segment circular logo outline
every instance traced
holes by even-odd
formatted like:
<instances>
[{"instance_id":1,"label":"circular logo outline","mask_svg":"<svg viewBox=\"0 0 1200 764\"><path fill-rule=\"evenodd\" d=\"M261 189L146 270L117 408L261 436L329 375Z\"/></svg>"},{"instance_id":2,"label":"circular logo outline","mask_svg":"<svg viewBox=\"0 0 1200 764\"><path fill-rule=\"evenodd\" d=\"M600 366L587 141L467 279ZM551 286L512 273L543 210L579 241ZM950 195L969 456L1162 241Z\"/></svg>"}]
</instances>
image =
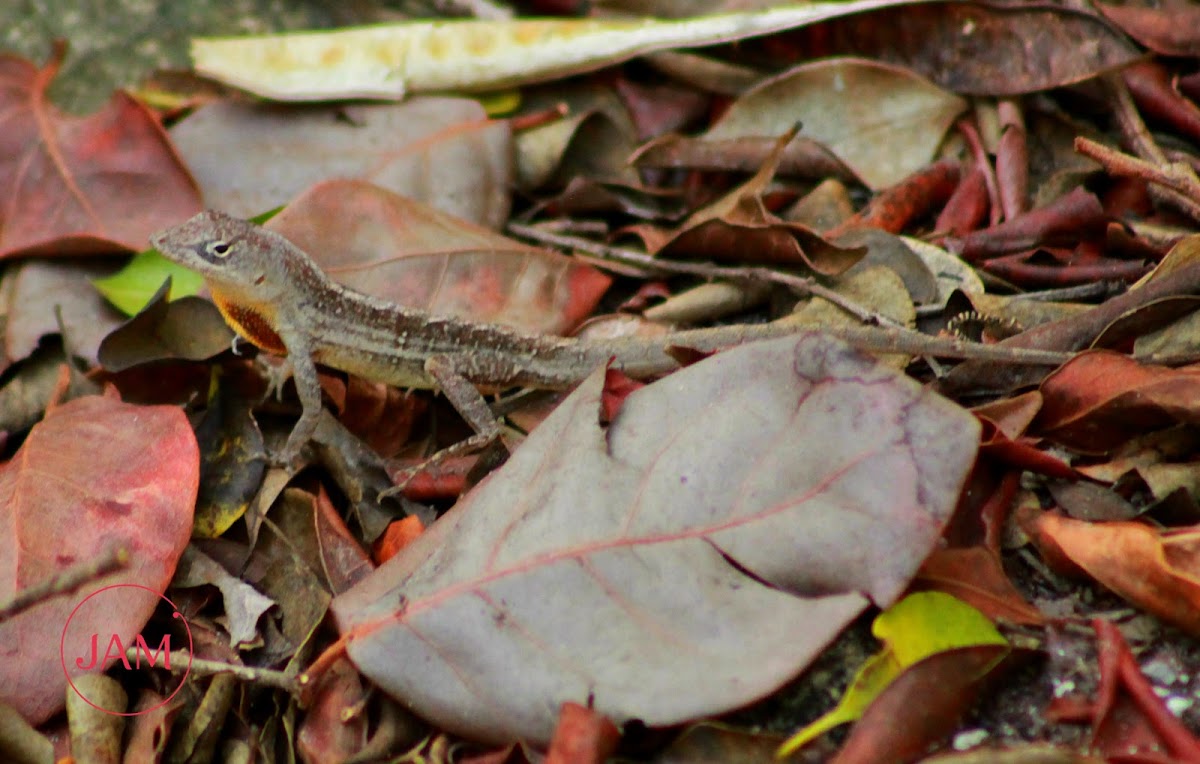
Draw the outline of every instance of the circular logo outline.
<instances>
[{"instance_id":1,"label":"circular logo outline","mask_svg":"<svg viewBox=\"0 0 1200 764\"><path fill-rule=\"evenodd\" d=\"M163 594L143 585L132 583L118 583L103 587L91 593L77 604L66 620L60 638L60 661L64 675L73 691L90 706L107 714L125 717L137 716L149 713L166 705L181 691L190 673L192 667L194 646L189 624L172 601ZM139 588L149 592L167 603L172 608L172 616L180 620L184 627L188 638L188 659L187 666L174 692L156 705L139 711L127 712L117 712L99 706L94 703L76 687L68 669L65 654L65 640L70 623L80 608L93 597L111 589L123 587Z\"/></svg>"}]
</instances>

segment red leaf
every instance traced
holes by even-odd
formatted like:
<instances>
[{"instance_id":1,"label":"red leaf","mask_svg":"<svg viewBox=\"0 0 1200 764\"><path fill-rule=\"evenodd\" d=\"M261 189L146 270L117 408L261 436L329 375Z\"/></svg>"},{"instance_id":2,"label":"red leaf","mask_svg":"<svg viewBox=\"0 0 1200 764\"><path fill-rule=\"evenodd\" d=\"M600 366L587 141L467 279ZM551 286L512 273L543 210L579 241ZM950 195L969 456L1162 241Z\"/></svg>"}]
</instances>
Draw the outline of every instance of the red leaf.
<instances>
[{"instance_id":1,"label":"red leaf","mask_svg":"<svg viewBox=\"0 0 1200 764\"><path fill-rule=\"evenodd\" d=\"M1114 522L1094 523L1066 518L1051 512L1044 512L1023 524L1050 563L1064 558L1094 579L1127 600L1194 635L1200 634L1200 556L1194 548L1197 535L1195 530L1161 534L1148 526L1133 522Z\"/></svg>"},{"instance_id":2,"label":"red leaf","mask_svg":"<svg viewBox=\"0 0 1200 764\"><path fill-rule=\"evenodd\" d=\"M32 723L43 721L63 706L67 684L59 654L60 639L81 646L89 634L118 635L129 646L160 600L153 592L164 592L190 536L199 477L198 449L193 431L182 411L176 406L137 407L106 397L87 397L56 407L31 433L17 455L0 469L0 600L52 576L74 563L98 556L109 548L124 547L130 554L129 566L72 594L51 599L0 625L0 699L15 706ZM111 590L97 606L82 608L71 620L71 631L64 637L62 632L73 609L99 587L116 583L136 584L154 590L127 587Z\"/></svg>"},{"instance_id":3,"label":"red leaf","mask_svg":"<svg viewBox=\"0 0 1200 764\"><path fill-rule=\"evenodd\" d=\"M0 148L0 186L4 193L0 229L0 256L39 253L70 254L85 250L145 249L148 235L168 224L195 214L201 207L198 189L181 163L156 117L126 93L116 92L104 110L83 118L62 114L50 102L45 92L61 64L58 56L40 71L29 61L12 55L0 56L0 123L4 124Z\"/></svg>"},{"instance_id":4,"label":"red leaf","mask_svg":"<svg viewBox=\"0 0 1200 764\"><path fill-rule=\"evenodd\" d=\"M383 299L439 314L510 325L530 331L564 333L588 316L612 280L595 269L549 251L516 242L487 229L361 180L332 180L315 185L293 201L265 226L283 235L310 254L332 278L349 287Z\"/></svg>"},{"instance_id":5,"label":"red leaf","mask_svg":"<svg viewBox=\"0 0 1200 764\"><path fill-rule=\"evenodd\" d=\"M1105 452L1136 436L1180 422L1200 423L1200 410L1194 393L1200 376L1200 365L1175 369L1143 365L1124 355L1103 350L1081 354L1047 377L1042 386L1043 406L1035 422L1036 433L1087 453Z\"/></svg>"},{"instance_id":6,"label":"red leaf","mask_svg":"<svg viewBox=\"0 0 1200 764\"><path fill-rule=\"evenodd\" d=\"M950 733L977 696L981 679L1007 650L1008 646L982 645L938 653L908 668L872 703L854 727L850 737L833 761L837 764L913 761Z\"/></svg>"},{"instance_id":7,"label":"red leaf","mask_svg":"<svg viewBox=\"0 0 1200 764\"><path fill-rule=\"evenodd\" d=\"M590 709L576 703L569 702L562 704L557 726L545 758L545 764L600 764L608 760L615 751L620 739L620 733L612 721Z\"/></svg>"},{"instance_id":8,"label":"red leaf","mask_svg":"<svg viewBox=\"0 0 1200 764\"><path fill-rule=\"evenodd\" d=\"M362 751L367 741L367 718L363 711L368 693L359 676L348 660L338 660L322 677L321 685L296 734L296 747L304 761L313 764L328 762L346 761Z\"/></svg>"}]
</instances>

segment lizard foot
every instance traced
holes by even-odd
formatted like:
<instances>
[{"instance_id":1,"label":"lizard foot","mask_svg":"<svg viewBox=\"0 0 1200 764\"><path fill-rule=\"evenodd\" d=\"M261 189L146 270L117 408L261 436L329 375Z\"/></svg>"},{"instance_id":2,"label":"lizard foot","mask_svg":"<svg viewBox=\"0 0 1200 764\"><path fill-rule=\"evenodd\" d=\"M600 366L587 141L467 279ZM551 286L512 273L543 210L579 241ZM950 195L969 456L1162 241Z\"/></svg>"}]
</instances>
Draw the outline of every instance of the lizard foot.
<instances>
[{"instance_id":1,"label":"lizard foot","mask_svg":"<svg viewBox=\"0 0 1200 764\"><path fill-rule=\"evenodd\" d=\"M292 471L298 471L302 465L303 449L305 444L295 444L290 439L283 449L275 450L270 450L258 455L271 467L283 468Z\"/></svg>"},{"instance_id":2,"label":"lizard foot","mask_svg":"<svg viewBox=\"0 0 1200 764\"><path fill-rule=\"evenodd\" d=\"M497 440L497 433L480 433L454 444L435 453L417 465L404 469L394 477L394 486L379 493L377 497L377 501L402 493L411 481L420 474L434 469L447 459L480 450L488 446Z\"/></svg>"}]
</instances>

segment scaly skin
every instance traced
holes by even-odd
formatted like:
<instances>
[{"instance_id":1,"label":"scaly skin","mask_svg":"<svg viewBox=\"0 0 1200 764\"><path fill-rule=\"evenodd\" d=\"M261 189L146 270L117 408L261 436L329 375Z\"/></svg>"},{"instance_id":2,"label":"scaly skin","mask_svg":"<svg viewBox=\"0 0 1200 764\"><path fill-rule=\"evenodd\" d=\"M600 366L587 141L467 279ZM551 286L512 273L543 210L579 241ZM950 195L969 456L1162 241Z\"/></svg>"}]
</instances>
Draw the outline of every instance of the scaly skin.
<instances>
[{"instance_id":1,"label":"scaly skin","mask_svg":"<svg viewBox=\"0 0 1200 764\"><path fill-rule=\"evenodd\" d=\"M564 389L578 382L607 361L634 377L645 378L669 372L679 365L665 350L676 345L704 351L801 332L805 326L764 324L686 331L653 338L630 338L597 342L530 334L495 325L438 316L393 304L350 290L330 280L307 254L280 235L244 220L210 210L152 236L150 241L166 258L202 274L221 313L238 334L267 352L289 356L303 411L280 459L290 463L313 434L322 405L316 362L372 380L401 387L442 390L475 429L491 438L498 428L475 386L498 388L524 386L542 389Z\"/></svg>"}]
</instances>

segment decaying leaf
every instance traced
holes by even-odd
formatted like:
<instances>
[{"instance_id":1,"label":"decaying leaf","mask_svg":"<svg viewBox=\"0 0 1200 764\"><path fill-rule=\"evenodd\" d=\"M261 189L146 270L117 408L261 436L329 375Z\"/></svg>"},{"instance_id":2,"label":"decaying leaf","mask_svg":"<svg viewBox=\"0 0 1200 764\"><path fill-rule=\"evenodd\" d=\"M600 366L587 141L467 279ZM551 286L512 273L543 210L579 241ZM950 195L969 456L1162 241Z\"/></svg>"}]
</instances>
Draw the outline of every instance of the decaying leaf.
<instances>
[{"instance_id":1,"label":"decaying leaf","mask_svg":"<svg viewBox=\"0 0 1200 764\"><path fill-rule=\"evenodd\" d=\"M247 217L281 206L316 183L332 178L360 178L421 201L444 212L495 229L508 218L513 168L511 133L507 121L489 119L476 99L424 96L401 104L311 107L300 111L272 105L226 101L203 106L171 129L171 137L196 176L208 206Z\"/></svg>"},{"instance_id":2,"label":"decaying leaf","mask_svg":"<svg viewBox=\"0 0 1200 764\"><path fill-rule=\"evenodd\" d=\"M1200 540L1195 529L1161 533L1144 524L1135 522L1116 522L1096 523L1072 519L1047 511L1026 522L1046 557L1060 560L1065 559L1105 586L1129 601L1194 635L1200 634Z\"/></svg>"},{"instance_id":3,"label":"decaying leaf","mask_svg":"<svg viewBox=\"0 0 1200 764\"><path fill-rule=\"evenodd\" d=\"M880 0L851 3L816 3L775 8L755 13L718 14L679 21L648 19L545 19L502 21L466 21L416 22L351 29L236 38L194 38L191 53L196 72L275 100L310 101L353 98L401 99L407 92L494 90L602 68L647 53L679 47L694 47L743 39L881 5Z\"/></svg>"},{"instance_id":4,"label":"decaying leaf","mask_svg":"<svg viewBox=\"0 0 1200 764\"><path fill-rule=\"evenodd\" d=\"M938 538L973 460L979 431L975 418L908 379L818 333L732 348L631 394L607 430L597 424L603 374L593 375L539 426L509 462L421 536L331 606L353 660L373 681L441 727L484 741L548 740L561 702L585 702L618 724L635 717L650 725L668 725L737 707L771 691L800 671L871 600L885 607L897 598Z\"/></svg>"},{"instance_id":5,"label":"decaying leaf","mask_svg":"<svg viewBox=\"0 0 1200 764\"><path fill-rule=\"evenodd\" d=\"M0 255L27 254L69 254L142 250L150 233L200 210L200 196L195 184L170 145L157 117L139 102L123 92L116 93L104 109L86 117L75 117L58 111L45 94L61 63L61 50L52 62L40 70L27 60L11 55L0 56L0 122L4 123L0 152L0 188L3 195L3 212L0 216Z\"/></svg>"},{"instance_id":6,"label":"decaying leaf","mask_svg":"<svg viewBox=\"0 0 1200 764\"><path fill-rule=\"evenodd\" d=\"M902 68L859 59L842 58L821 60L801 65L764 82L735 101L726 114L703 136L705 140L727 140L739 137L778 136L799 121L803 126L802 135L827 147L871 188L877 189L893 185L930 162L950 123L968 107L965 100Z\"/></svg>"},{"instance_id":7,"label":"decaying leaf","mask_svg":"<svg viewBox=\"0 0 1200 764\"><path fill-rule=\"evenodd\" d=\"M53 598L0 624L0 699L15 706L29 720L39 724L63 706L67 682L59 645L85 646L91 634L120 635L123 644L130 644L160 601L155 592L164 592L189 537L199 476L197 443L183 412L175 406L136 406L105 397L87 397L70 402L53 410L31 433L15 457L0 468L0 520L4 529L0 546L0 600L52 576L76 562L94 559L110 549L122 547L130 553L129 566L73 594ZM120 583L138 584L117 589L107 598L89 600L70 620L69 633L63 632L74 609L101 586Z\"/></svg>"},{"instance_id":8,"label":"decaying leaf","mask_svg":"<svg viewBox=\"0 0 1200 764\"><path fill-rule=\"evenodd\" d=\"M313 186L267 223L267 227L281 234L310 254L331 277L347 286L402 305L473 320L502 323L531 331L564 333L588 316L610 283L610 278L593 268L550 251L526 245L362 180L331 180Z\"/></svg>"},{"instance_id":9,"label":"decaying leaf","mask_svg":"<svg viewBox=\"0 0 1200 764\"><path fill-rule=\"evenodd\" d=\"M941 592L923 592L910 595L877 617L872 626L872 633L884 643L884 648L862 666L836 708L792 736L778 749L781 756L792 753L817 736L839 725L856 720L881 693L906 670L934 655L957 649L982 646L998 646L1007 649L1007 642L984 615L969 605ZM979 676L961 676L962 684L973 684Z\"/></svg>"}]
</instances>

